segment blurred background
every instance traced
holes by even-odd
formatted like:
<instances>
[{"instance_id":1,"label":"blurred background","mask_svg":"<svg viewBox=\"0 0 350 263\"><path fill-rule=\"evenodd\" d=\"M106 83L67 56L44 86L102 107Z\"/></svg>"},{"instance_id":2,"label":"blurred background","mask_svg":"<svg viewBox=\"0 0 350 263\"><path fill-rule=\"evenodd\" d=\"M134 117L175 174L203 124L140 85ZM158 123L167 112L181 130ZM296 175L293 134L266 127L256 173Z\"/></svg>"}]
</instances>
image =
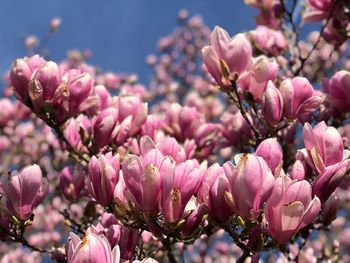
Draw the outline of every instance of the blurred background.
<instances>
[{"instance_id":1,"label":"blurred background","mask_svg":"<svg viewBox=\"0 0 350 263\"><path fill-rule=\"evenodd\" d=\"M154 0L129 0L125 1L111 0L96 1L88 0L2 0L0 12L0 73L4 74L9 68L14 58L26 56L28 52L24 44L24 39L29 35L34 35L40 40L40 44L50 51L48 58L57 61L64 59L68 50L73 49L90 49L93 55L88 63L98 66L102 69L128 73L136 73L142 82L147 82L152 70L145 64L145 59L148 54L156 52L157 41L161 37L171 33L177 23L177 15L180 9L188 9L190 16L200 14L203 18L205 24L212 28L216 25L223 27L232 35L242 31L254 28L254 10L245 5L242 1L222 0L218 1L210 0L178 0L174 1ZM60 18L62 23L56 32L48 38L50 20L56 17Z\"/></svg>"}]
</instances>

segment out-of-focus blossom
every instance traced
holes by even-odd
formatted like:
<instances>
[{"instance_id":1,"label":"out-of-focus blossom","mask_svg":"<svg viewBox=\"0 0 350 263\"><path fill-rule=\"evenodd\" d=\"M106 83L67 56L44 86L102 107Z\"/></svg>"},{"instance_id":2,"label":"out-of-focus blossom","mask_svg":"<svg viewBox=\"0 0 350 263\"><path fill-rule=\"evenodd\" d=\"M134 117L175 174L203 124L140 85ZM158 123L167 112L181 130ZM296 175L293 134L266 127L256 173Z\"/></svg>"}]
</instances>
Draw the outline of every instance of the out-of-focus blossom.
<instances>
[{"instance_id":1,"label":"out-of-focus blossom","mask_svg":"<svg viewBox=\"0 0 350 263\"><path fill-rule=\"evenodd\" d=\"M350 72L344 70L336 72L330 79L325 78L323 81L323 85L325 93L329 96L329 98L331 105L339 111L349 111L350 109L350 93L349 89L350 85Z\"/></svg>"}]
</instances>

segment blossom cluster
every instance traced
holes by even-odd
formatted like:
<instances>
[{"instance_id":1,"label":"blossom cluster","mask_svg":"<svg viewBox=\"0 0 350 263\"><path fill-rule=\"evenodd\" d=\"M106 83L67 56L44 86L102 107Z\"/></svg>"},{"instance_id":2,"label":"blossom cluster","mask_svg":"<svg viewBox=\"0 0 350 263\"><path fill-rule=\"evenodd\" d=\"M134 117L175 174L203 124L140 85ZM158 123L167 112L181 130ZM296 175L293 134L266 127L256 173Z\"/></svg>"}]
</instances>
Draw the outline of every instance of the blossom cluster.
<instances>
[{"instance_id":1,"label":"blossom cluster","mask_svg":"<svg viewBox=\"0 0 350 263\"><path fill-rule=\"evenodd\" d=\"M17 59L11 66L6 78L7 85L0 103L0 239L5 242L0 245L1 262L40 262L40 255L49 256L58 262L175 262L183 260L190 262L211 262L218 258L223 261L271 260L309 262L317 260L349 260L349 210L350 130L348 122L350 107L350 73L346 56L350 26L348 1L305 1L306 9L297 9L301 1L296 1L290 6L284 1L266 0L246 2L259 10L256 29L233 36L217 25L211 32L199 16L189 18L187 11L181 10L178 17L179 27L170 35L159 41L160 58L152 54L146 59L156 73L147 87L140 83L135 76L100 71L86 62L88 55L73 50L67 59L59 63L47 60L39 54ZM300 15L301 23L323 22L320 32L312 32L306 40L299 40L295 16ZM60 23L56 19L50 27L54 32Z\"/></svg>"}]
</instances>

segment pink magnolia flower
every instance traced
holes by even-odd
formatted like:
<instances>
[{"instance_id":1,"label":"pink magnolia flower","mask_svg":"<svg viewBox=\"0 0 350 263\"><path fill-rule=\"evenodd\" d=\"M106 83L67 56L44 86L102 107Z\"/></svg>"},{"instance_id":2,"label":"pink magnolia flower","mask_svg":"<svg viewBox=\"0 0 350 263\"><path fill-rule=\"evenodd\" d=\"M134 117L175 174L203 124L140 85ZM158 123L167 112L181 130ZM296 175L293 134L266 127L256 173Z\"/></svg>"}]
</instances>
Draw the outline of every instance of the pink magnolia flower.
<instances>
[{"instance_id":1,"label":"pink magnolia flower","mask_svg":"<svg viewBox=\"0 0 350 263\"><path fill-rule=\"evenodd\" d=\"M205 204L208 209L211 216L215 219L221 222L225 222L233 213L233 209L228 203L225 196L230 195L229 188L229 182L226 177L224 169L219 164L215 163L207 169L203 177L203 181L199 190L198 195L199 200Z\"/></svg>"},{"instance_id":2,"label":"pink magnolia flower","mask_svg":"<svg viewBox=\"0 0 350 263\"><path fill-rule=\"evenodd\" d=\"M61 172L59 175L59 186L61 191L65 197L69 200L74 200L78 198L81 191L84 188L85 184L85 178L83 173L79 172L78 172L77 168L75 171L72 167L65 167Z\"/></svg>"},{"instance_id":3,"label":"pink magnolia flower","mask_svg":"<svg viewBox=\"0 0 350 263\"><path fill-rule=\"evenodd\" d=\"M118 118L118 114L117 110L111 107L109 107L100 112L96 117L96 118L93 122L93 135L94 141L97 147L101 148L105 146L112 140L113 140L112 135L112 133L115 128L117 124Z\"/></svg>"},{"instance_id":4,"label":"pink magnolia flower","mask_svg":"<svg viewBox=\"0 0 350 263\"><path fill-rule=\"evenodd\" d=\"M118 118L119 124L115 128L112 134L112 136L117 144L121 145L125 142L127 138L133 136L139 132L142 126L146 121L147 118L148 108L147 104L143 103L142 102L139 96L133 95L122 95L118 97Z\"/></svg>"},{"instance_id":5,"label":"pink magnolia flower","mask_svg":"<svg viewBox=\"0 0 350 263\"><path fill-rule=\"evenodd\" d=\"M101 85L98 85L94 87L94 92L97 97L98 95L98 109L101 110L106 109L109 105L111 100L111 96L109 92L108 91L105 86Z\"/></svg>"},{"instance_id":6,"label":"pink magnolia flower","mask_svg":"<svg viewBox=\"0 0 350 263\"><path fill-rule=\"evenodd\" d=\"M14 87L17 98L22 102L27 105L29 105L29 84L32 75L35 70L40 67L45 63L45 60L38 55L35 55L30 58L26 57L22 59L17 59L12 65L10 71L10 84Z\"/></svg>"},{"instance_id":7,"label":"pink magnolia flower","mask_svg":"<svg viewBox=\"0 0 350 263\"><path fill-rule=\"evenodd\" d=\"M123 259L128 260L132 259L133 256L135 251L136 246L140 238L140 234L138 229L133 228L129 227L122 227L120 240L119 244L121 257Z\"/></svg>"},{"instance_id":8,"label":"pink magnolia flower","mask_svg":"<svg viewBox=\"0 0 350 263\"><path fill-rule=\"evenodd\" d=\"M336 74L329 79L325 78L323 81L324 92L328 95L331 105L339 111L349 111L350 109L350 93L349 89L350 85L350 72L344 70L334 73Z\"/></svg>"},{"instance_id":9,"label":"pink magnolia flower","mask_svg":"<svg viewBox=\"0 0 350 263\"><path fill-rule=\"evenodd\" d=\"M88 165L88 172L91 183L92 189L92 194L96 201L103 206L107 206L112 202L113 198L113 194L119 178L120 167L119 154L112 156L111 152L96 158L94 155L91 159Z\"/></svg>"},{"instance_id":10,"label":"pink magnolia flower","mask_svg":"<svg viewBox=\"0 0 350 263\"><path fill-rule=\"evenodd\" d=\"M224 163L225 172L229 182L229 186L233 199L235 209L239 215L248 219L253 220L257 218L261 211L264 202L269 198L275 182L275 179L264 159L252 154L245 154L238 160L236 168L231 162Z\"/></svg>"},{"instance_id":11,"label":"pink magnolia flower","mask_svg":"<svg viewBox=\"0 0 350 263\"><path fill-rule=\"evenodd\" d=\"M33 209L41 203L48 193L49 187L46 181L42 177L42 173L40 167L37 165L32 165L25 168L20 172L16 171L7 176L3 176L3 188L4 194L6 198L6 204L11 213L19 219L23 220L27 220L31 217Z\"/></svg>"},{"instance_id":12,"label":"pink magnolia flower","mask_svg":"<svg viewBox=\"0 0 350 263\"><path fill-rule=\"evenodd\" d=\"M253 59L253 65L250 70L244 73L238 81L239 87L243 90L250 92L255 100L260 101L269 81L275 81L279 70L279 67L275 59L276 58L268 58L265 56L261 56Z\"/></svg>"},{"instance_id":13,"label":"pink magnolia flower","mask_svg":"<svg viewBox=\"0 0 350 263\"><path fill-rule=\"evenodd\" d=\"M322 203L327 201L329 197L339 185L341 181L349 170L350 166L350 160L346 160L342 161L333 165L326 167L317 177L315 181L312 185L313 194L314 194L319 197Z\"/></svg>"},{"instance_id":14,"label":"pink magnolia flower","mask_svg":"<svg viewBox=\"0 0 350 263\"><path fill-rule=\"evenodd\" d=\"M321 100L320 96L315 95L315 91L309 82L306 78L296 77L291 80L290 79L286 79L281 83L280 87L280 91L282 95L284 104L283 110L284 116L290 119L298 118L302 122L309 118L310 113L316 110L320 106Z\"/></svg>"},{"instance_id":15,"label":"pink magnolia flower","mask_svg":"<svg viewBox=\"0 0 350 263\"><path fill-rule=\"evenodd\" d=\"M310 184L306 181L293 181L287 176L283 176L276 179L275 185L273 191L266 204L265 213L266 219L269 225L269 232L273 238L277 240L281 244L285 244L301 229L315 220L319 213L322 204L317 196L312 199L312 190Z\"/></svg>"},{"instance_id":16,"label":"pink magnolia flower","mask_svg":"<svg viewBox=\"0 0 350 263\"><path fill-rule=\"evenodd\" d=\"M283 100L282 96L280 92L275 86L271 80L267 84L266 89L263 95L262 102L262 113L267 123L271 125L276 125L281 119L283 111Z\"/></svg>"},{"instance_id":17,"label":"pink magnolia flower","mask_svg":"<svg viewBox=\"0 0 350 263\"><path fill-rule=\"evenodd\" d=\"M184 211L186 206L190 199L196 192L202 179L200 171L198 161L188 160L186 162L176 165L173 163L162 179L162 193L161 206L163 215L166 221L173 223L179 221L183 216Z\"/></svg>"},{"instance_id":18,"label":"pink magnolia flower","mask_svg":"<svg viewBox=\"0 0 350 263\"><path fill-rule=\"evenodd\" d=\"M264 159L271 170L275 177L278 177L282 168L283 160L283 152L281 147L276 138L269 138L261 142L255 152L256 156L260 156Z\"/></svg>"},{"instance_id":19,"label":"pink magnolia flower","mask_svg":"<svg viewBox=\"0 0 350 263\"><path fill-rule=\"evenodd\" d=\"M29 85L29 96L34 107L36 111L40 111L45 102L52 102L55 93L61 82L60 70L57 64L51 61L46 62L40 67L33 71Z\"/></svg>"},{"instance_id":20,"label":"pink magnolia flower","mask_svg":"<svg viewBox=\"0 0 350 263\"><path fill-rule=\"evenodd\" d=\"M122 164L123 177L126 185L133 197L136 204L144 211L150 213L154 213L158 212L159 208L158 204L161 197L161 189L162 179L170 168L171 166L171 162L169 158L162 155L162 153L151 145L141 145L141 157L134 155L130 155L126 156Z\"/></svg>"},{"instance_id":21,"label":"pink magnolia flower","mask_svg":"<svg viewBox=\"0 0 350 263\"><path fill-rule=\"evenodd\" d=\"M215 80L218 85L225 86L230 84L225 75L229 74L230 79L234 79L233 78L235 74L240 74L248 68L250 67L252 54L252 50L251 46L249 42L243 34L239 34L231 38L227 32L223 29L217 26L216 26L212 32L211 37L210 46L206 46L202 49L203 59L205 66L207 70ZM223 70L227 70L229 72L223 72ZM227 69L223 68L227 67Z\"/></svg>"},{"instance_id":22,"label":"pink magnolia flower","mask_svg":"<svg viewBox=\"0 0 350 263\"><path fill-rule=\"evenodd\" d=\"M307 150L308 157L309 163L314 170L319 173L324 171L328 166L333 165L342 161L344 153L343 142L341 137L338 131L333 127L329 127L322 121L313 128L311 126L309 123L305 123L303 131L304 143Z\"/></svg>"},{"instance_id":23,"label":"pink magnolia flower","mask_svg":"<svg viewBox=\"0 0 350 263\"><path fill-rule=\"evenodd\" d=\"M175 138L169 137L167 137L163 139L160 144L160 150L164 156L165 155L171 156L171 157L176 163L180 163L185 161L186 159L186 154L184 148L179 144Z\"/></svg>"},{"instance_id":24,"label":"pink magnolia flower","mask_svg":"<svg viewBox=\"0 0 350 263\"><path fill-rule=\"evenodd\" d=\"M74 116L81 112L84 108L84 103L92 92L94 83L94 80L89 73L83 73L82 74L80 70L72 69L66 72L62 77L61 84L57 89L54 95L53 100L53 106L55 110L55 119L59 125L60 124L65 121L69 118Z\"/></svg>"},{"instance_id":25,"label":"pink magnolia flower","mask_svg":"<svg viewBox=\"0 0 350 263\"><path fill-rule=\"evenodd\" d=\"M120 263L120 251L119 246L115 246L111 251L111 247L107 239L104 235L99 233L99 231L92 226L86 232L85 236L81 239L75 234L71 232L70 235L70 239L68 244L67 255L68 263L92 263L96 262L107 263Z\"/></svg>"}]
</instances>

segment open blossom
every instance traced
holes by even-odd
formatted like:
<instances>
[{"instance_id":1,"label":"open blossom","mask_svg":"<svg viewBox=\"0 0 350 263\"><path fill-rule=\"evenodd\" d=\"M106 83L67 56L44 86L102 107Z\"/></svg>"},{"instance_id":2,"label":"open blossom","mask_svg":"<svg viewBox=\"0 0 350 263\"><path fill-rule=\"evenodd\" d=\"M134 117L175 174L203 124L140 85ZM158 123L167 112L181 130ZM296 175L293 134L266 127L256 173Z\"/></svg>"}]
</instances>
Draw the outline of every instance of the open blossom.
<instances>
[{"instance_id":1,"label":"open blossom","mask_svg":"<svg viewBox=\"0 0 350 263\"><path fill-rule=\"evenodd\" d=\"M147 118L148 108L147 104L143 103L142 102L139 96L133 95L127 94L129 95L120 95L117 102L118 114L118 124L113 131L112 136L113 140L119 145L121 145L125 142L127 138L133 136L139 132L143 124L146 122Z\"/></svg>"},{"instance_id":2,"label":"open blossom","mask_svg":"<svg viewBox=\"0 0 350 263\"><path fill-rule=\"evenodd\" d=\"M284 105L283 110L284 116L290 119L298 118L301 122L305 122L309 117L310 113L315 111L319 107L321 102L321 98L315 94L315 92L313 88L307 79L302 77L296 77L291 80L290 79L286 79L281 83L280 87L280 91L282 95Z\"/></svg>"},{"instance_id":3,"label":"open blossom","mask_svg":"<svg viewBox=\"0 0 350 263\"><path fill-rule=\"evenodd\" d=\"M279 67L275 59L276 58L269 58L265 56L260 56L253 59L253 64L250 70L244 73L238 81L239 87L243 90L247 91L251 93L254 99L258 101L261 100L263 94L267 87L268 81L275 81L279 70Z\"/></svg>"},{"instance_id":4,"label":"open blossom","mask_svg":"<svg viewBox=\"0 0 350 263\"><path fill-rule=\"evenodd\" d=\"M86 232L85 236L81 239L75 233L70 233L70 238L67 251L67 255L68 263L92 263L96 262L107 263L120 263L120 251L119 246L115 246L111 251L111 247L107 239L104 235L99 233L94 227L90 227Z\"/></svg>"},{"instance_id":5,"label":"open blossom","mask_svg":"<svg viewBox=\"0 0 350 263\"><path fill-rule=\"evenodd\" d=\"M204 64L207 70L215 80L218 85L226 86L230 84L226 78L228 74L231 80L235 74L240 74L251 66L252 49L250 44L246 37L242 34L239 34L231 38L225 30L217 26L216 26L211 36L210 46L205 46L202 50Z\"/></svg>"},{"instance_id":6,"label":"open blossom","mask_svg":"<svg viewBox=\"0 0 350 263\"><path fill-rule=\"evenodd\" d=\"M319 198L317 197L312 198L312 190L310 184L306 181L293 181L287 176L283 176L276 179L275 185L273 191L266 204L265 213L266 219L269 225L269 232L275 240L276 239L280 244L285 244L301 229L314 221L319 213L321 206Z\"/></svg>"},{"instance_id":7,"label":"open blossom","mask_svg":"<svg viewBox=\"0 0 350 263\"><path fill-rule=\"evenodd\" d=\"M74 116L88 107L83 104L91 93L93 88L94 82L90 74L76 69L72 69L65 71L54 62L50 61L46 61L39 56L37 55L30 58L19 59L11 66L10 77L10 81L16 92L18 99L28 106L34 108L35 112L40 114L42 110L50 113L54 109L53 117L58 125L61 124L69 118ZM46 104L51 105L51 107L42 107Z\"/></svg>"},{"instance_id":8,"label":"open blossom","mask_svg":"<svg viewBox=\"0 0 350 263\"><path fill-rule=\"evenodd\" d=\"M20 172L16 171L7 176L3 176L3 186L4 194L6 198L6 204L11 213L19 219L23 220L27 220L31 217L33 209L41 203L46 196L49 190L48 185L42 177L42 173L40 167L37 165L33 165L25 168Z\"/></svg>"},{"instance_id":9,"label":"open blossom","mask_svg":"<svg viewBox=\"0 0 350 263\"><path fill-rule=\"evenodd\" d=\"M333 127L329 127L323 122L319 122L313 129L309 123L305 123L303 131L304 143L307 150L308 156L310 161L310 165L319 173L324 171L328 166L333 165L342 161L344 153L343 141L338 131Z\"/></svg>"},{"instance_id":10,"label":"open blossom","mask_svg":"<svg viewBox=\"0 0 350 263\"><path fill-rule=\"evenodd\" d=\"M279 16L280 9L281 9L279 0L245 0L244 2L248 5L252 6L259 9L260 11L259 15L256 18L256 23L259 25L263 25L276 29L280 28L281 21L282 20L278 18Z\"/></svg>"},{"instance_id":11,"label":"open blossom","mask_svg":"<svg viewBox=\"0 0 350 263\"><path fill-rule=\"evenodd\" d=\"M28 105L29 99L29 84L32 75L35 70L40 67L45 63L45 60L38 55L35 55L30 58L26 57L22 59L18 59L12 64L10 72L10 80L11 84L14 88L18 99L25 104Z\"/></svg>"},{"instance_id":12,"label":"open blossom","mask_svg":"<svg viewBox=\"0 0 350 263\"><path fill-rule=\"evenodd\" d=\"M87 99L92 92L94 83L93 79L89 73L81 72L80 70L72 69L66 72L62 77L61 84L57 89L54 95L53 100L53 104L54 108L59 109L55 113L55 118L58 123L62 123L67 119L76 115L83 110L83 104Z\"/></svg>"},{"instance_id":13,"label":"open blossom","mask_svg":"<svg viewBox=\"0 0 350 263\"><path fill-rule=\"evenodd\" d=\"M245 154L239 158L239 159L235 168L231 162L224 163L225 172L229 182L229 188L233 198L234 207L239 215L248 219L253 220L257 218L260 213L264 203L269 197L274 186L275 180L273 174L263 158L250 154Z\"/></svg>"},{"instance_id":14,"label":"open blossom","mask_svg":"<svg viewBox=\"0 0 350 263\"><path fill-rule=\"evenodd\" d=\"M339 111L349 111L350 109L350 89L349 91L350 83L350 72L343 70L337 72L329 79L325 78L323 81L324 92L328 95L331 105Z\"/></svg>"},{"instance_id":15,"label":"open blossom","mask_svg":"<svg viewBox=\"0 0 350 263\"><path fill-rule=\"evenodd\" d=\"M31 77L31 80L29 84L29 96L34 107L38 112L40 111L45 102L52 102L55 93L61 82L59 66L53 61L48 61L34 71Z\"/></svg>"}]
</instances>

